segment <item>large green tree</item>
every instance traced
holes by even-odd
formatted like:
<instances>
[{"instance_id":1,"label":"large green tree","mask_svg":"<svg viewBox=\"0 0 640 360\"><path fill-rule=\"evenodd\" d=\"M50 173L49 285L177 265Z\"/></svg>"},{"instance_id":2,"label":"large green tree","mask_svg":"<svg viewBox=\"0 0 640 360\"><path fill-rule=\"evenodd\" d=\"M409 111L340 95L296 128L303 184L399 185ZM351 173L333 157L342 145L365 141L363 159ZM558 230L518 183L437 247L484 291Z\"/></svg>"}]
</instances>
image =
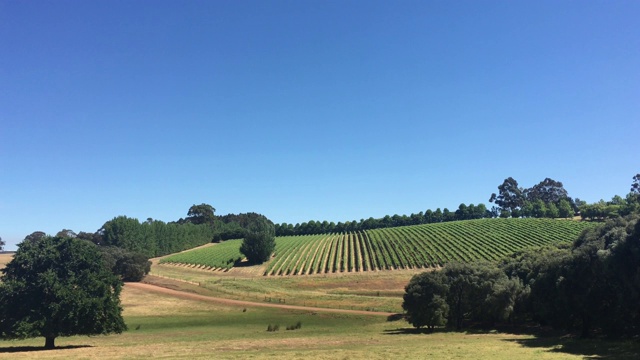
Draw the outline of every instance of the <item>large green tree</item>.
<instances>
[{"instance_id":1,"label":"large green tree","mask_svg":"<svg viewBox=\"0 0 640 360\"><path fill-rule=\"evenodd\" d=\"M429 271L413 276L409 283L405 288L405 292L402 306L406 313L406 320L418 329L424 326L431 330L435 328L446 324L449 308L446 301L448 289L447 282L443 271Z\"/></svg>"},{"instance_id":2,"label":"large green tree","mask_svg":"<svg viewBox=\"0 0 640 360\"><path fill-rule=\"evenodd\" d=\"M243 242L240 248L240 252L246 256L249 263L254 264L260 264L268 260L275 249L275 228L272 222L264 218L265 219L260 218L250 225L246 231Z\"/></svg>"},{"instance_id":3,"label":"large green tree","mask_svg":"<svg viewBox=\"0 0 640 360\"><path fill-rule=\"evenodd\" d=\"M488 201L493 202L501 208L501 210L507 210L511 213L514 210L520 208L524 203L525 198L523 189L518 186L518 182L510 176L498 187L499 194L493 193Z\"/></svg>"},{"instance_id":4,"label":"large green tree","mask_svg":"<svg viewBox=\"0 0 640 360\"><path fill-rule=\"evenodd\" d=\"M537 200L542 200L545 204L552 203L556 203L562 199L568 199L568 193L564 188L562 182L556 181L550 178L545 178L545 179L531 188L524 191L524 194L527 201L533 202Z\"/></svg>"},{"instance_id":5,"label":"large green tree","mask_svg":"<svg viewBox=\"0 0 640 360\"><path fill-rule=\"evenodd\" d=\"M55 348L54 340L59 336L92 335L119 333L127 329L121 314L122 310L119 298L122 282L106 268L98 250L95 245L79 239L52 237L46 236L33 241L25 241L20 244L12 260L2 272L0 287L0 334L3 339L45 337L45 348Z\"/></svg>"},{"instance_id":6,"label":"large green tree","mask_svg":"<svg viewBox=\"0 0 640 360\"><path fill-rule=\"evenodd\" d=\"M213 226L215 222L215 211L217 210L210 205L203 203L199 205L192 205L188 211L187 221L197 225L202 224L208 224Z\"/></svg>"}]
</instances>

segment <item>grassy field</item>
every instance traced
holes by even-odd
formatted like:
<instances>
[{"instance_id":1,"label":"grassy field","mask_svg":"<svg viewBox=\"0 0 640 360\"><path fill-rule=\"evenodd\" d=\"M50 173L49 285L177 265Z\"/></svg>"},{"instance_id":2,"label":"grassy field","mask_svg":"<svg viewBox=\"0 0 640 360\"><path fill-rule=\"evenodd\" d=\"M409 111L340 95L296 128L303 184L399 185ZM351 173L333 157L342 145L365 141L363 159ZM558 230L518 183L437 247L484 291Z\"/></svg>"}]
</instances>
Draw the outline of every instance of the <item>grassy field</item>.
<instances>
[{"instance_id":1,"label":"grassy field","mask_svg":"<svg viewBox=\"0 0 640 360\"><path fill-rule=\"evenodd\" d=\"M467 262L477 260L495 261L515 252L528 247L547 245L553 243L574 241L583 230L596 224L589 222L553 219L481 219L360 231L337 234L277 237L274 256L265 265L252 268L254 275L307 275L368 272L381 270L416 269L439 267L450 261ZM239 251L241 240L230 240L222 243L165 257L160 262L220 271L227 271L232 268L244 265L240 260L242 256Z\"/></svg>"},{"instance_id":2,"label":"grassy field","mask_svg":"<svg viewBox=\"0 0 640 360\"><path fill-rule=\"evenodd\" d=\"M50 359L171 358L265 359L270 358L303 359L387 359L391 358L414 359L434 358L439 359L575 359L607 357L616 358L636 358L638 354L635 344L623 342L582 341L571 338L553 336L539 337L529 334L503 332L447 333L424 334L415 332L402 321L387 321L385 317L318 313L246 307L225 306L199 301L186 300L125 287L122 296L125 318L130 330L119 335L59 338L55 343L61 348L49 351L41 350L44 339L0 342L0 358L15 359L29 358ZM284 328L299 322L303 323L301 329L288 331ZM281 326L278 332L266 332L268 324Z\"/></svg>"},{"instance_id":3,"label":"grassy field","mask_svg":"<svg viewBox=\"0 0 640 360\"><path fill-rule=\"evenodd\" d=\"M228 272L213 272L200 269L160 264L155 261L150 274L159 276L149 276L145 281L163 286L172 287L171 279L183 280L190 291L212 296L250 301L283 303L294 305L376 311L401 312L402 296L406 285L413 275L426 270L408 270L337 274L310 276L266 277L260 275L254 276L243 272L242 268L233 269Z\"/></svg>"},{"instance_id":4,"label":"grassy field","mask_svg":"<svg viewBox=\"0 0 640 360\"><path fill-rule=\"evenodd\" d=\"M387 359L391 358L414 359L434 358L439 359L637 359L640 355L640 347L637 342L582 340L560 334L540 333L540 329L507 329L461 333L450 332L422 333L410 328L404 320L388 321L385 316L340 314L320 312L226 305L200 300L190 300L124 285L122 296L123 312L129 331L119 335L58 338L56 350L43 350L44 338L0 342L0 359L138 359L157 358L180 359L269 359L273 358L290 359ZM402 288L414 271L389 272L301 277L259 277L258 289L272 288L287 294L306 293L309 298L328 306L343 302L346 308L353 307L365 298L382 299L378 306L387 300L393 309L398 309ZM149 282L189 293L219 295L221 290L199 285L194 280L227 282L220 287L247 288L251 277L245 273L235 274L231 272L214 275L211 271L167 266L180 281L150 276ZM268 325L279 325L279 332L266 332ZM303 325L298 331L285 328L299 322ZM0 267L11 259L3 254L0 258ZM153 271L157 272L162 266L154 265Z\"/></svg>"}]
</instances>

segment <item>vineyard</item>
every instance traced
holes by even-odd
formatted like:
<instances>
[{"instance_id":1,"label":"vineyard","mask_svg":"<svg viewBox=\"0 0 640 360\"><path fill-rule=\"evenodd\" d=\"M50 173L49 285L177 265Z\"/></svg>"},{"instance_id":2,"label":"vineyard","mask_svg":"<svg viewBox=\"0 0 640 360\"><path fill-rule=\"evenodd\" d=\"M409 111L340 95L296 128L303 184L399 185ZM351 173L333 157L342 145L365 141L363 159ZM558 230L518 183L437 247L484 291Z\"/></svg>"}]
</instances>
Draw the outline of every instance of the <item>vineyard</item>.
<instances>
[{"instance_id":1,"label":"vineyard","mask_svg":"<svg viewBox=\"0 0 640 360\"><path fill-rule=\"evenodd\" d=\"M266 265L265 275L308 275L315 274L437 267L451 261L467 262L477 260L495 261L521 249L559 242L572 242L587 227L593 226L593 223L564 220L542 219L482 219L380 229L338 234L282 237L276 238L276 249L273 257ZM163 259L160 263L186 264L211 269L229 270L242 256L239 251L241 240L231 240L213 246L177 254Z\"/></svg>"},{"instance_id":2,"label":"vineyard","mask_svg":"<svg viewBox=\"0 0 640 360\"><path fill-rule=\"evenodd\" d=\"M190 265L212 270L219 269L227 270L234 266L236 262L242 259L242 255L239 250L242 240L235 239L223 242L213 246L205 247L190 251L175 254L161 260L160 263L166 263Z\"/></svg>"}]
</instances>

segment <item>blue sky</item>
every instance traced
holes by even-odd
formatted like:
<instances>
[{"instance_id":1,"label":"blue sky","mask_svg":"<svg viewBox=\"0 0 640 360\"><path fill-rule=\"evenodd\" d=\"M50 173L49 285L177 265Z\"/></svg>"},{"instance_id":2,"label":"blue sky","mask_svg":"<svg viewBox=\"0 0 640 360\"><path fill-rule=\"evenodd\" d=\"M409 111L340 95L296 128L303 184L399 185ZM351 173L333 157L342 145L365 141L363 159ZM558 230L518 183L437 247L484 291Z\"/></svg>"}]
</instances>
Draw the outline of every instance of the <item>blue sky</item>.
<instances>
[{"instance_id":1,"label":"blue sky","mask_svg":"<svg viewBox=\"0 0 640 360\"><path fill-rule=\"evenodd\" d=\"M117 215L172 221L184 216L192 204L209 203L219 213L260 212L276 222L296 223L311 220L345 221L485 202L505 178L511 176L527 188L548 177L563 182L570 195L590 202L628 193L633 176L640 171L640 2L634 1L210 1L0 1L0 234L10 251L31 231L54 233L64 228L92 232Z\"/></svg>"}]
</instances>

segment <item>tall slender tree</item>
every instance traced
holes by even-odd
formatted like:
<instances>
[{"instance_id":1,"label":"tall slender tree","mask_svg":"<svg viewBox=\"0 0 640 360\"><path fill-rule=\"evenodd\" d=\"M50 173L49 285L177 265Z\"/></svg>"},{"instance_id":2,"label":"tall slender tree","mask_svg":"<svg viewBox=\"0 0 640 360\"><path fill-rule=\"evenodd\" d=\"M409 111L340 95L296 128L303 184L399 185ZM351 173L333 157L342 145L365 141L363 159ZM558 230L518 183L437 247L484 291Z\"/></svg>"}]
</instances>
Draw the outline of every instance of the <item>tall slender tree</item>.
<instances>
[{"instance_id":1,"label":"tall slender tree","mask_svg":"<svg viewBox=\"0 0 640 360\"><path fill-rule=\"evenodd\" d=\"M525 200L524 191L521 187L518 186L518 182L510 176L498 187L498 194L494 193L490 197L489 201L494 203L499 206L501 210L507 210L510 212L523 206Z\"/></svg>"}]
</instances>

